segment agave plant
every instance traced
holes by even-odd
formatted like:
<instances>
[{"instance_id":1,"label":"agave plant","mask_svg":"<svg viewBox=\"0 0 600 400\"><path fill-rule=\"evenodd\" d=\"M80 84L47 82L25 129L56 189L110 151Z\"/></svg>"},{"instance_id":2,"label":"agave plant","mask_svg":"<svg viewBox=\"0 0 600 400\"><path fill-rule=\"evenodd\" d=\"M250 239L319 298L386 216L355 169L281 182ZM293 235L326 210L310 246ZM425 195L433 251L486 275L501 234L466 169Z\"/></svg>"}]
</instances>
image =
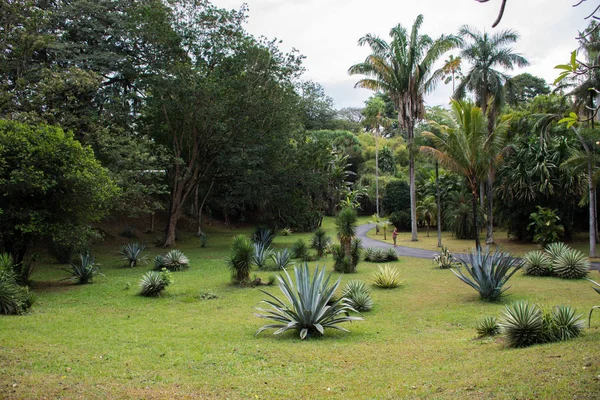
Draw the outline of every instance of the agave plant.
<instances>
[{"instance_id":1,"label":"agave plant","mask_svg":"<svg viewBox=\"0 0 600 400\"><path fill-rule=\"evenodd\" d=\"M163 255L155 257L154 264L154 270L161 270L164 268L170 271L180 271L189 268L189 260L181 250L173 249Z\"/></svg>"},{"instance_id":2,"label":"agave plant","mask_svg":"<svg viewBox=\"0 0 600 400\"><path fill-rule=\"evenodd\" d=\"M398 287L401 285L400 274L396 268L387 264L383 266L378 266L378 270L373 273L372 277L372 281L375 286L382 288L389 289Z\"/></svg>"},{"instance_id":3,"label":"agave plant","mask_svg":"<svg viewBox=\"0 0 600 400\"><path fill-rule=\"evenodd\" d=\"M291 236L292 234L292 230L289 228L282 228L280 232L282 236Z\"/></svg>"},{"instance_id":4,"label":"agave plant","mask_svg":"<svg viewBox=\"0 0 600 400\"><path fill-rule=\"evenodd\" d=\"M283 270L284 276L277 277L279 287L287 300L287 303L273 295L263 290L270 298L262 301L272 309L257 308L261 313L256 316L277 322L261 327L256 333L257 335L267 329L276 329L275 334L280 334L289 330L297 330L301 339L316 335L323 335L326 328L332 328L347 332L349 331L339 326L341 323L361 320L364 318L347 315L351 311L356 311L350 306L344 297L328 305L341 281L341 276L333 285L329 286L330 274L325 278L324 269L316 267L312 281L310 274L308 263L300 267L294 267L295 283L287 272Z\"/></svg>"},{"instance_id":5,"label":"agave plant","mask_svg":"<svg viewBox=\"0 0 600 400\"><path fill-rule=\"evenodd\" d=\"M579 336L584 326L584 321L581 320L582 314L576 314L576 310L568 306L555 306L552 312L553 330L553 339L559 341L564 341L572 339Z\"/></svg>"},{"instance_id":6,"label":"agave plant","mask_svg":"<svg viewBox=\"0 0 600 400\"><path fill-rule=\"evenodd\" d=\"M489 301L493 301L499 298L509 287L503 288L506 283L522 266L522 262L516 259L512 258L508 252L501 252L497 249L492 255L488 247L485 251L478 249L474 252L468 253L467 260L461 259L459 260L464 268L450 269L460 280L472 287L479 292L481 298ZM466 275L463 271L467 271Z\"/></svg>"},{"instance_id":7,"label":"agave plant","mask_svg":"<svg viewBox=\"0 0 600 400\"><path fill-rule=\"evenodd\" d=\"M457 261L452 253L448 249L447 247L442 246L441 250L439 254L434 255L433 262L437 264L440 269L447 269L451 268L457 264Z\"/></svg>"},{"instance_id":8,"label":"agave plant","mask_svg":"<svg viewBox=\"0 0 600 400\"><path fill-rule=\"evenodd\" d=\"M590 311L588 319L588 326L591 327L591 317L594 310L595 309L600 309L600 306L594 306ZM590 279L588 279L589 281L593 283L596 287L593 287L594 290L599 294L600 294L600 284Z\"/></svg>"},{"instance_id":9,"label":"agave plant","mask_svg":"<svg viewBox=\"0 0 600 400\"><path fill-rule=\"evenodd\" d=\"M71 280L79 284L86 284L91 283L94 276L99 275L103 275L98 267L95 263L94 257L88 252L80 254L78 262L71 262L68 269L64 268L62 269L72 275L61 280Z\"/></svg>"},{"instance_id":10,"label":"agave plant","mask_svg":"<svg viewBox=\"0 0 600 400\"><path fill-rule=\"evenodd\" d=\"M170 285L173 281L171 273L165 268L160 271L150 271L145 274L140 281L140 295L147 297L158 297L166 287Z\"/></svg>"},{"instance_id":11,"label":"agave plant","mask_svg":"<svg viewBox=\"0 0 600 400\"><path fill-rule=\"evenodd\" d=\"M255 243L258 243L268 247L271 245L273 240L275 236L275 232L267 228L259 228L261 227L257 228L252 237L252 241Z\"/></svg>"},{"instance_id":12,"label":"agave plant","mask_svg":"<svg viewBox=\"0 0 600 400\"><path fill-rule=\"evenodd\" d=\"M319 227L314 233L311 239L310 246L311 248L316 250L319 258L323 256L327 247L331 244L331 237L327 235L325 230L323 228Z\"/></svg>"},{"instance_id":13,"label":"agave plant","mask_svg":"<svg viewBox=\"0 0 600 400\"><path fill-rule=\"evenodd\" d=\"M130 243L123 246L120 251L119 254L123 256L122 260L127 261L130 268L135 267L138 262L145 262L147 258L146 256L142 256L143 251L146 249L146 245L135 242L136 243Z\"/></svg>"},{"instance_id":14,"label":"agave plant","mask_svg":"<svg viewBox=\"0 0 600 400\"><path fill-rule=\"evenodd\" d=\"M370 291L364 282L356 280L352 280L345 285L342 291L343 295L348 301L351 306L355 309L360 312L366 312L371 310L373 306L373 301L370 295Z\"/></svg>"},{"instance_id":15,"label":"agave plant","mask_svg":"<svg viewBox=\"0 0 600 400\"><path fill-rule=\"evenodd\" d=\"M309 257L309 251L305 241L301 239L300 239L294 243L291 250L292 256L292 257L296 259L300 259L303 261L308 261Z\"/></svg>"},{"instance_id":16,"label":"agave plant","mask_svg":"<svg viewBox=\"0 0 600 400\"><path fill-rule=\"evenodd\" d=\"M395 249L393 248L389 248L384 252L385 254L385 260L383 261L388 262L396 261L399 259L398 254L397 254Z\"/></svg>"},{"instance_id":17,"label":"agave plant","mask_svg":"<svg viewBox=\"0 0 600 400\"><path fill-rule=\"evenodd\" d=\"M278 270L285 269L289 266L295 264L291 258L291 253L289 249L284 249L277 252L273 252L270 256L274 264L275 269Z\"/></svg>"},{"instance_id":18,"label":"agave plant","mask_svg":"<svg viewBox=\"0 0 600 400\"><path fill-rule=\"evenodd\" d=\"M370 262L374 262L375 260L374 256L377 249L372 247L370 248L368 248L364 249L363 253L364 257L364 260Z\"/></svg>"},{"instance_id":19,"label":"agave plant","mask_svg":"<svg viewBox=\"0 0 600 400\"><path fill-rule=\"evenodd\" d=\"M487 316L477 322L476 326L476 330L480 337L490 336L494 336L500 333L500 327L498 324L496 317L492 316Z\"/></svg>"},{"instance_id":20,"label":"agave plant","mask_svg":"<svg viewBox=\"0 0 600 400\"><path fill-rule=\"evenodd\" d=\"M261 243L254 243L253 263L260 269L265 269L268 260L273 253L273 251L270 246L266 246Z\"/></svg>"},{"instance_id":21,"label":"agave plant","mask_svg":"<svg viewBox=\"0 0 600 400\"><path fill-rule=\"evenodd\" d=\"M523 264L525 273L526 275L539 276L547 276L551 274L551 269L552 263L551 258L542 251L537 250L526 253L523 258L524 264Z\"/></svg>"},{"instance_id":22,"label":"agave plant","mask_svg":"<svg viewBox=\"0 0 600 400\"><path fill-rule=\"evenodd\" d=\"M555 242L548 244L545 248L545 250L547 254L550 258L552 263L558 257L564 254L569 248L567 245L561 242Z\"/></svg>"},{"instance_id":23,"label":"agave plant","mask_svg":"<svg viewBox=\"0 0 600 400\"><path fill-rule=\"evenodd\" d=\"M506 306L504 313L503 318L499 323L500 328L506 336L509 347L524 347L545 341L543 326L543 315L541 310L536 305L523 301Z\"/></svg>"},{"instance_id":24,"label":"agave plant","mask_svg":"<svg viewBox=\"0 0 600 400\"><path fill-rule=\"evenodd\" d=\"M250 281L250 271L254 253L254 248L253 244L248 237L241 235L237 235L233 241L230 250L230 254L227 259L227 263L231 272L233 282L244 283Z\"/></svg>"},{"instance_id":25,"label":"agave plant","mask_svg":"<svg viewBox=\"0 0 600 400\"><path fill-rule=\"evenodd\" d=\"M568 249L556 257L552 263L553 269L553 273L559 277L565 279L578 279L586 277L589 272L590 266L589 260L581 251L574 249Z\"/></svg>"}]
</instances>

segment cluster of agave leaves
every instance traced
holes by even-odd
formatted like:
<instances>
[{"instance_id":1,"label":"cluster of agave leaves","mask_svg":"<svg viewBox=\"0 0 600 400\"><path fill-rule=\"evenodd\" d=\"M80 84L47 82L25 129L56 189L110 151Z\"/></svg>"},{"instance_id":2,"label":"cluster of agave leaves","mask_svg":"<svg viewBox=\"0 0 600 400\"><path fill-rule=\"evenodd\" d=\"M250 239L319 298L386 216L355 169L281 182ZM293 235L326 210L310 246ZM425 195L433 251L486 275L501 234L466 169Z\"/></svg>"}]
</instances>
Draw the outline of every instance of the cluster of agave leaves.
<instances>
[{"instance_id":1,"label":"cluster of agave leaves","mask_svg":"<svg viewBox=\"0 0 600 400\"><path fill-rule=\"evenodd\" d=\"M341 282L341 277L333 284L329 285L331 273L325 278L325 268L316 267L312 280L307 262L301 266L294 267L295 283L286 270L282 271L283 275L277 276L278 284L288 303L263 290L263 292L270 298L262 301L271 309L257 308L261 313L255 316L276 322L262 327L255 333L258 334L268 329L276 329L275 334L280 334L289 330L297 330L301 339L316 335L323 335L326 328L330 328L348 332L345 328L338 326L342 323L363 320L360 316L351 316L349 312L357 312L346 298L334 299L334 295Z\"/></svg>"}]
</instances>

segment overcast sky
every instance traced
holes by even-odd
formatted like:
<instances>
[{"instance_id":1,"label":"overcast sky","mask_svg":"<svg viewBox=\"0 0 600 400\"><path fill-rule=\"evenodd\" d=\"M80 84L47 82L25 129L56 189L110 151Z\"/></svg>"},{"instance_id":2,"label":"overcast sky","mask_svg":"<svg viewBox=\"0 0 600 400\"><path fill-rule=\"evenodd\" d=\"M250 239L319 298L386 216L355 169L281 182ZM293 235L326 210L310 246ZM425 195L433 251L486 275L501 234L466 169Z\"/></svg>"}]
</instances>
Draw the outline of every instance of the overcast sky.
<instances>
[{"instance_id":1,"label":"overcast sky","mask_svg":"<svg viewBox=\"0 0 600 400\"><path fill-rule=\"evenodd\" d=\"M524 71L542 77L550 84L558 74L553 66L568 62L571 51L575 49L577 32L584 29L589 22L583 19L597 6L596 1L589 1L574 9L575 0L509 0L502 21L498 27L490 28L499 10L500 0L494 0L481 4L472 0L251 0L245 0L249 7L248 31L256 36L263 35L270 39L277 38L283 41L279 48L286 51L295 48L306 57L304 65L307 69L304 78L319 82L325 89L326 93L334 99L336 108L349 107L362 107L365 100L373 93L368 90L353 88L360 76L349 76L347 70L351 65L363 61L369 53L368 48L357 47L357 40L369 32L388 40L389 29L399 23L409 29L418 14L424 14L424 23L420 31L436 39L439 35L456 33L461 25L468 24L482 31L494 32L500 29L515 29L522 36L513 49L530 60L531 66L510 72L512 76ZM427 98L428 105L446 105L451 94L451 86L440 83L434 93ZM229 9L239 9L243 2L239 0L212 0L216 6ZM463 73L469 69L468 65L463 65Z\"/></svg>"}]
</instances>

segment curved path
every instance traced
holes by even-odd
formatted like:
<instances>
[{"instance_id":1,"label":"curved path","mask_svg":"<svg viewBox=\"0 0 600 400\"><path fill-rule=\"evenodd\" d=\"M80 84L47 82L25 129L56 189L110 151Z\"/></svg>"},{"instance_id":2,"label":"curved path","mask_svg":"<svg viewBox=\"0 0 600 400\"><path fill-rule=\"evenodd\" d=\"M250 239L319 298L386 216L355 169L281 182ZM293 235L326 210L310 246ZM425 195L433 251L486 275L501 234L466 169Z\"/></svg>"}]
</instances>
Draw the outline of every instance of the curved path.
<instances>
[{"instance_id":1,"label":"curved path","mask_svg":"<svg viewBox=\"0 0 600 400\"><path fill-rule=\"evenodd\" d=\"M356 232L357 237L361 239L363 247L368 248L366 247L382 248L384 249L393 248L393 245L367 237L367 232L374 228L376 224L366 224L357 227ZM395 246L396 253L400 256L402 256L426 259L432 259L434 255L439 252L429 250L412 248L403 246ZM600 262L591 262L591 270L600 270ZM465 257L465 254L455 254L456 257Z\"/></svg>"}]
</instances>

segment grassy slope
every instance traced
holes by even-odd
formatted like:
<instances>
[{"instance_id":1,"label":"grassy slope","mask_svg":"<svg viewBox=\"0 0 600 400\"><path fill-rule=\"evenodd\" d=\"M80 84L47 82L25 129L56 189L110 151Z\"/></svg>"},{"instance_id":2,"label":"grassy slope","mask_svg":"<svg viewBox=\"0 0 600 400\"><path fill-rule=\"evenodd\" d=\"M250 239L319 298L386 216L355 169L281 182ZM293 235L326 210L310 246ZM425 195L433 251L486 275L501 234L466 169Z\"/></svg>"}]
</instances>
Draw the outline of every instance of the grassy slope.
<instances>
[{"instance_id":1,"label":"grassy slope","mask_svg":"<svg viewBox=\"0 0 600 400\"><path fill-rule=\"evenodd\" d=\"M242 289L231 286L224 261L233 231L214 231L209 234L209 248L199 249L197 239L188 237L180 247L191 258L191 269L174 274L175 282L161 299L148 299L136 295L138 280L148 267L118 268L115 246L99 248L97 253L105 274L90 285L78 286L55 281L65 274L49 266L40 267L36 274L38 301L26 316L0 318L0 398L199 398L393 398L414 397L447 398L596 398L600 388L600 321L597 316L591 329L575 341L518 349L504 349L501 340L475 340L474 324L480 317L500 314L506 302L525 298L544 305L571 304L584 313L600 301L588 282L516 276L511 282L510 296L499 304L480 302L474 291L457 280L450 271L435 269L428 260L403 259L396 264L406 281L402 288L390 291L372 290L376 306L363 321L347 326L352 333L328 332L324 338L301 341L292 333L277 338L267 332L257 336L253 334L264 323L252 314L264 296L258 289ZM368 280L376 265L361 262L358 274L342 278ZM210 290L220 296L217 300L200 301L199 293ZM305 235L276 238L276 244L290 243ZM280 290L271 286L266 290L277 294ZM161 249L152 248L150 253L155 254ZM333 230L330 219L325 226ZM258 273L265 279L270 273Z\"/></svg>"}]
</instances>

